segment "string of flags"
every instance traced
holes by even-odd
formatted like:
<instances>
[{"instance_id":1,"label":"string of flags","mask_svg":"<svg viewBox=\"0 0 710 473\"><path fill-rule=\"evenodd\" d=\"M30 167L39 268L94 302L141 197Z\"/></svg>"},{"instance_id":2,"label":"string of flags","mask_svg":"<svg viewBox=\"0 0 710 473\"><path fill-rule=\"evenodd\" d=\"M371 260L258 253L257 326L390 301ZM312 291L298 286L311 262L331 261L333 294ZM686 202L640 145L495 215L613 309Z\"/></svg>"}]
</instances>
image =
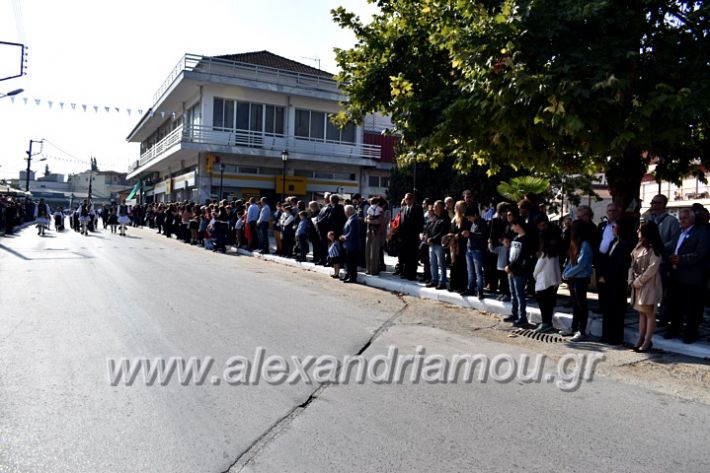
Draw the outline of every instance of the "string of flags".
<instances>
[{"instance_id":1,"label":"string of flags","mask_svg":"<svg viewBox=\"0 0 710 473\"><path fill-rule=\"evenodd\" d=\"M88 160L74 159L67 158L45 153L41 153L38 155L42 158L46 158L50 160L55 160L60 161L77 164L88 165L91 163Z\"/></svg>"},{"instance_id":2,"label":"string of flags","mask_svg":"<svg viewBox=\"0 0 710 473\"><path fill-rule=\"evenodd\" d=\"M11 96L10 99L13 104L18 103L27 106L33 103L37 107L41 107L44 103L50 109L58 109L62 111L81 111L85 113L93 111L95 114L102 113L120 113L125 112L129 117L135 112L138 116L142 116L145 110L141 108L133 108L90 104L51 100L45 100L36 98L32 99L25 97L19 97ZM176 112L156 112L150 109L148 111L148 117L151 118L156 115L162 118L169 118L176 119Z\"/></svg>"}]
</instances>

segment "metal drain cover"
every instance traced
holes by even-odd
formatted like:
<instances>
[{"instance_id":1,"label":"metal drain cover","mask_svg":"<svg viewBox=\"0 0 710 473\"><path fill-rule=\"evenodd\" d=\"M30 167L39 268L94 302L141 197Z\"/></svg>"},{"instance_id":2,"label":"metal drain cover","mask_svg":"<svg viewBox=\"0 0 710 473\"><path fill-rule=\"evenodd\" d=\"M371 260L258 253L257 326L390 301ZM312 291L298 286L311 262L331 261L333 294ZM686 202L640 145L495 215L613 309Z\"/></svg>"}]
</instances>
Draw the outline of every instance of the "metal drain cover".
<instances>
[{"instance_id":1,"label":"metal drain cover","mask_svg":"<svg viewBox=\"0 0 710 473\"><path fill-rule=\"evenodd\" d=\"M518 329L513 332L516 335L525 337L540 341L546 343L560 343L566 341L563 337L556 333L541 333L537 332L533 329Z\"/></svg>"}]
</instances>

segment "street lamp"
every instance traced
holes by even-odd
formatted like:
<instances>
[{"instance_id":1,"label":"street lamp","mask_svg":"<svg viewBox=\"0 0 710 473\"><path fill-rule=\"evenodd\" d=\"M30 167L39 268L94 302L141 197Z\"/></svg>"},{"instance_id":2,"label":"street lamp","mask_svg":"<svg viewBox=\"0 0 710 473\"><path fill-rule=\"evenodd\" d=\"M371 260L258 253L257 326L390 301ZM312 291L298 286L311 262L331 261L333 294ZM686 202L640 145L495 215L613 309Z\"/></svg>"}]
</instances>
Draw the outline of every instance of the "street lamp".
<instances>
[{"instance_id":1,"label":"street lamp","mask_svg":"<svg viewBox=\"0 0 710 473\"><path fill-rule=\"evenodd\" d=\"M219 162L221 163L219 164L220 170L220 179L219 194L218 201L222 202L221 201L223 198L223 178L225 167L224 163Z\"/></svg>"},{"instance_id":2,"label":"street lamp","mask_svg":"<svg viewBox=\"0 0 710 473\"><path fill-rule=\"evenodd\" d=\"M11 97L19 94L23 92L25 90L20 88L21 89L16 89L6 93L0 93L0 98Z\"/></svg>"},{"instance_id":3,"label":"street lamp","mask_svg":"<svg viewBox=\"0 0 710 473\"><path fill-rule=\"evenodd\" d=\"M283 150L281 154L282 164L283 162L282 175L282 190L281 199L282 203L285 199L286 187L286 169L287 163L289 156L289 154L287 150Z\"/></svg>"}]
</instances>

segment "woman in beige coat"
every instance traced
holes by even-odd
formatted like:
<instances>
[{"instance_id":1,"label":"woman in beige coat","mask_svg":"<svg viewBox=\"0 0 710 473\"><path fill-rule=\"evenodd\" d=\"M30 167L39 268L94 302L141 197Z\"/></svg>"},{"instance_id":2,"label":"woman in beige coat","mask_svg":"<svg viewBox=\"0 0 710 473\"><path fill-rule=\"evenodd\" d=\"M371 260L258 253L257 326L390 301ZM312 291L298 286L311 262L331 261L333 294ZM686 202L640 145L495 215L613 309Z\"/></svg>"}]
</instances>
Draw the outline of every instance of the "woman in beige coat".
<instances>
[{"instance_id":1,"label":"woman in beige coat","mask_svg":"<svg viewBox=\"0 0 710 473\"><path fill-rule=\"evenodd\" d=\"M638 230L639 243L631 253L632 262L628 275L628 282L632 289L631 294L631 301L634 309L639 312L639 339L633 351L644 353L649 351L652 347L652 339L656 324L655 313L656 307L662 298L662 287L661 276L659 272L663 247L657 225L652 222L646 222Z\"/></svg>"}]
</instances>

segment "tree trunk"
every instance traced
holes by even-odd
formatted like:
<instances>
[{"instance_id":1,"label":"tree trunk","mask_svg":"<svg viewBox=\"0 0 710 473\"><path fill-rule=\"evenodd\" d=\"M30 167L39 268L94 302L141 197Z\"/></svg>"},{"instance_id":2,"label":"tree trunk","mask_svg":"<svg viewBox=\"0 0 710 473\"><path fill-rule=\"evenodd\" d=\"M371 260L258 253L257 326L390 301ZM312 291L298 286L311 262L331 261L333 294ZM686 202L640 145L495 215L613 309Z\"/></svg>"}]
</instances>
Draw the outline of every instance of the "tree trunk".
<instances>
[{"instance_id":1,"label":"tree trunk","mask_svg":"<svg viewBox=\"0 0 710 473\"><path fill-rule=\"evenodd\" d=\"M629 149L623 155L612 159L606 169L606 176L609 188L613 201L621 206L624 215L629 216L638 217L640 206L640 188L642 179L647 171L645 160L642 158L640 150L636 149Z\"/></svg>"}]
</instances>

